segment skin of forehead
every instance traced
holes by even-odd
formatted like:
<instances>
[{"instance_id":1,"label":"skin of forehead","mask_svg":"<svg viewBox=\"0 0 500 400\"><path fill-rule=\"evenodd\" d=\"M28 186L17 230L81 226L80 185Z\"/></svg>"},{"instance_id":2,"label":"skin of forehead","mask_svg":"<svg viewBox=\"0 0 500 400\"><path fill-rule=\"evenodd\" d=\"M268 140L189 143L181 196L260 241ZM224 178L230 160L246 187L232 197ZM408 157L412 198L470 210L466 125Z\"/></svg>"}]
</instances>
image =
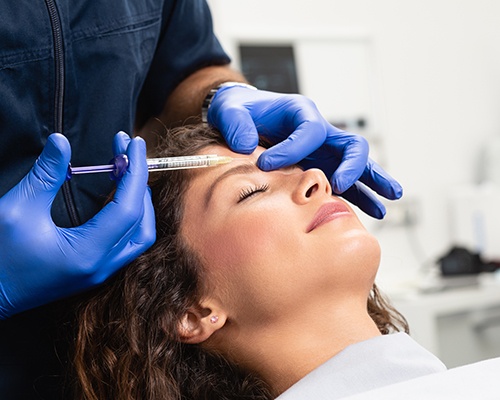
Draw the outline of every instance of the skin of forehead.
<instances>
[{"instance_id":1,"label":"skin of forehead","mask_svg":"<svg viewBox=\"0 0 500 400\"><path fill-rule=\"evenodd\" d=\"M225 171L234 167L236 162L243 160L256 164L259 157L266 149L260 146L258 146L252 154L246 154L236 153L232 151L228 148L224 146L220 145L212 145L205 148L198 153L199 155L208 154L216 154L220 156L229 156L235 159L234 161L227 164L221 165L214 168L205 168L192 170L196 173L195 177L200 177L208 173L212 173L214 175L214 179Z\"/></svg>"}]
</instances>

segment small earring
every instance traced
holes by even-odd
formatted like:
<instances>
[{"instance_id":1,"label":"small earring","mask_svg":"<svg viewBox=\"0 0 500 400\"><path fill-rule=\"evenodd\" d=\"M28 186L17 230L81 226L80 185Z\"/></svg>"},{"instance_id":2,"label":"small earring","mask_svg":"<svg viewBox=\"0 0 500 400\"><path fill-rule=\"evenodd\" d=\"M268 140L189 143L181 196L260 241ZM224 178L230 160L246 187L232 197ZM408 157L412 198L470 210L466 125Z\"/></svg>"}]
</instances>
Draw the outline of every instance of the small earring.
<instances>
[{"instance_id":1,"label":"small earring","mask_svg":"<svg viewBox=\"0 0 500 400\"><path fill-rule=\"evenodd\" d=\"M213 324L217 323L219 319L220 318L216 315L215 315L211 317L210 318L210 322Z\"/></svg>"}]
</instances>

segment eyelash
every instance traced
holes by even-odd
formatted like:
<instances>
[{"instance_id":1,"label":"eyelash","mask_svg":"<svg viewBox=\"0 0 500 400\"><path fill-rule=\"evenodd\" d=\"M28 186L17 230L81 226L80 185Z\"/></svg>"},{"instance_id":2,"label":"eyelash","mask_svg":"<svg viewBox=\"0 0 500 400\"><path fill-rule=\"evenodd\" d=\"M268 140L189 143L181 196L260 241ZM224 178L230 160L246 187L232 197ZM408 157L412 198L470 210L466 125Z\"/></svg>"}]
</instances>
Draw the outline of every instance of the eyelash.
<instances>
[{"instance_id":1,"label":"eyelash","mask_svg":"<svg viewBox=\"0 0 500 400\"><path fill-rule=\"evenodd\" d=\"M238 203L243 201L248 198L256 194L256 193L265 192L269 189L269 185L267 184L261 184L263 185L243 189L240 193Z\"/></svg>"}]
</instances>

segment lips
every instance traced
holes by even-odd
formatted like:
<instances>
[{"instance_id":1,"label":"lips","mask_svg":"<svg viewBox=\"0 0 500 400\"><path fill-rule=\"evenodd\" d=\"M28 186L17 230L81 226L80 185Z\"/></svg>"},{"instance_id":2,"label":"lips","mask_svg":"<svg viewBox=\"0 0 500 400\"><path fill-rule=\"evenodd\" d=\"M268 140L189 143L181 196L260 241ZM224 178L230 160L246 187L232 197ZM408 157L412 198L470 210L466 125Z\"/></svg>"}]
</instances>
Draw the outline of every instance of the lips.
<instances>
[{"instance_id":1,"label":"lips","mask_svg":"<svg viewBox=\"0 0 500 400\"><path fill-rule=\"evenodd\" d=\"M339 201L335 202L330 202L325 204L319 208L313 219L309 225L306 231L308 233L320 226L350 212L346 205L342 202Z\"/></svg>"}]
</instances>

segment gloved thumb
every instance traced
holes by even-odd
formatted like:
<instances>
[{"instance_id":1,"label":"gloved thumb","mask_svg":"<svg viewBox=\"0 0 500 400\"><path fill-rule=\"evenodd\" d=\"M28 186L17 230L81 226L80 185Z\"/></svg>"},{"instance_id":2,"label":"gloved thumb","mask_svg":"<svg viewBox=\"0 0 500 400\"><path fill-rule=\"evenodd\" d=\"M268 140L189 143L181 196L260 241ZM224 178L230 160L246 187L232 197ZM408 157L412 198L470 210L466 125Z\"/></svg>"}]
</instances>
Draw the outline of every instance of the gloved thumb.
<instances>
[{"instance_id":1,"label":"gloved thumb","mask_svg":"<svg viewBox=\"0 0 500 400\"><path fill-rule=\"evenodd\" d=\"M35 163L32 169L26 178L26 184L24 189L32 193L23 193L27 198L47 195L49 201L52 201L58 191L66 179L68 166L71 158L71 147L66 137L58 133L54 133L48 137L47 142L41 154Z\"/></svg>"},{"instance_id":2,"label":"gloved thumb","mask_svg":"<svg viewBox=\"0 0 500 400\"><path fill-rule=\"evenodd\" d=\"M114 136L113 145L113 152L115 156L121 154L126 154L128 146L131 140L130 136L126 133L122 131L120 131Z\"/></svg>"},{"instance_id":3,"label":"gloved thumb","mask_svg":"<svg viewBox=\"0 0 500 400\"><path fill-rule=\"evenodd\" d=\"M245 105L244 99L239 99L238 94L244 93L249 91L253 93L253 90L238 87L222 88L217 93L214 98L208 111L208 120L209 124L216 127L221 133L231 150L239 153L250 154L254 151L258 144L259 138L255 123L249 110ZM235 97L230 97L233 92ZM241 102L244 104L237 104Z\"/></svg>"},{"instance_id":4,"label":"gloved thumb","mask_svg":"<svg viewBox=\"0 0 500 400\"><path fill-rule=\"evenodd\" d=\"M218 128L225 139L230 149L236 152L246 154L251 154L257 146L259 138L258 135L257 130L250 114L245 108L236 108L236 107L229 110L223 110L213 118L211 124Z\"/></svg>"}]
</instances>

